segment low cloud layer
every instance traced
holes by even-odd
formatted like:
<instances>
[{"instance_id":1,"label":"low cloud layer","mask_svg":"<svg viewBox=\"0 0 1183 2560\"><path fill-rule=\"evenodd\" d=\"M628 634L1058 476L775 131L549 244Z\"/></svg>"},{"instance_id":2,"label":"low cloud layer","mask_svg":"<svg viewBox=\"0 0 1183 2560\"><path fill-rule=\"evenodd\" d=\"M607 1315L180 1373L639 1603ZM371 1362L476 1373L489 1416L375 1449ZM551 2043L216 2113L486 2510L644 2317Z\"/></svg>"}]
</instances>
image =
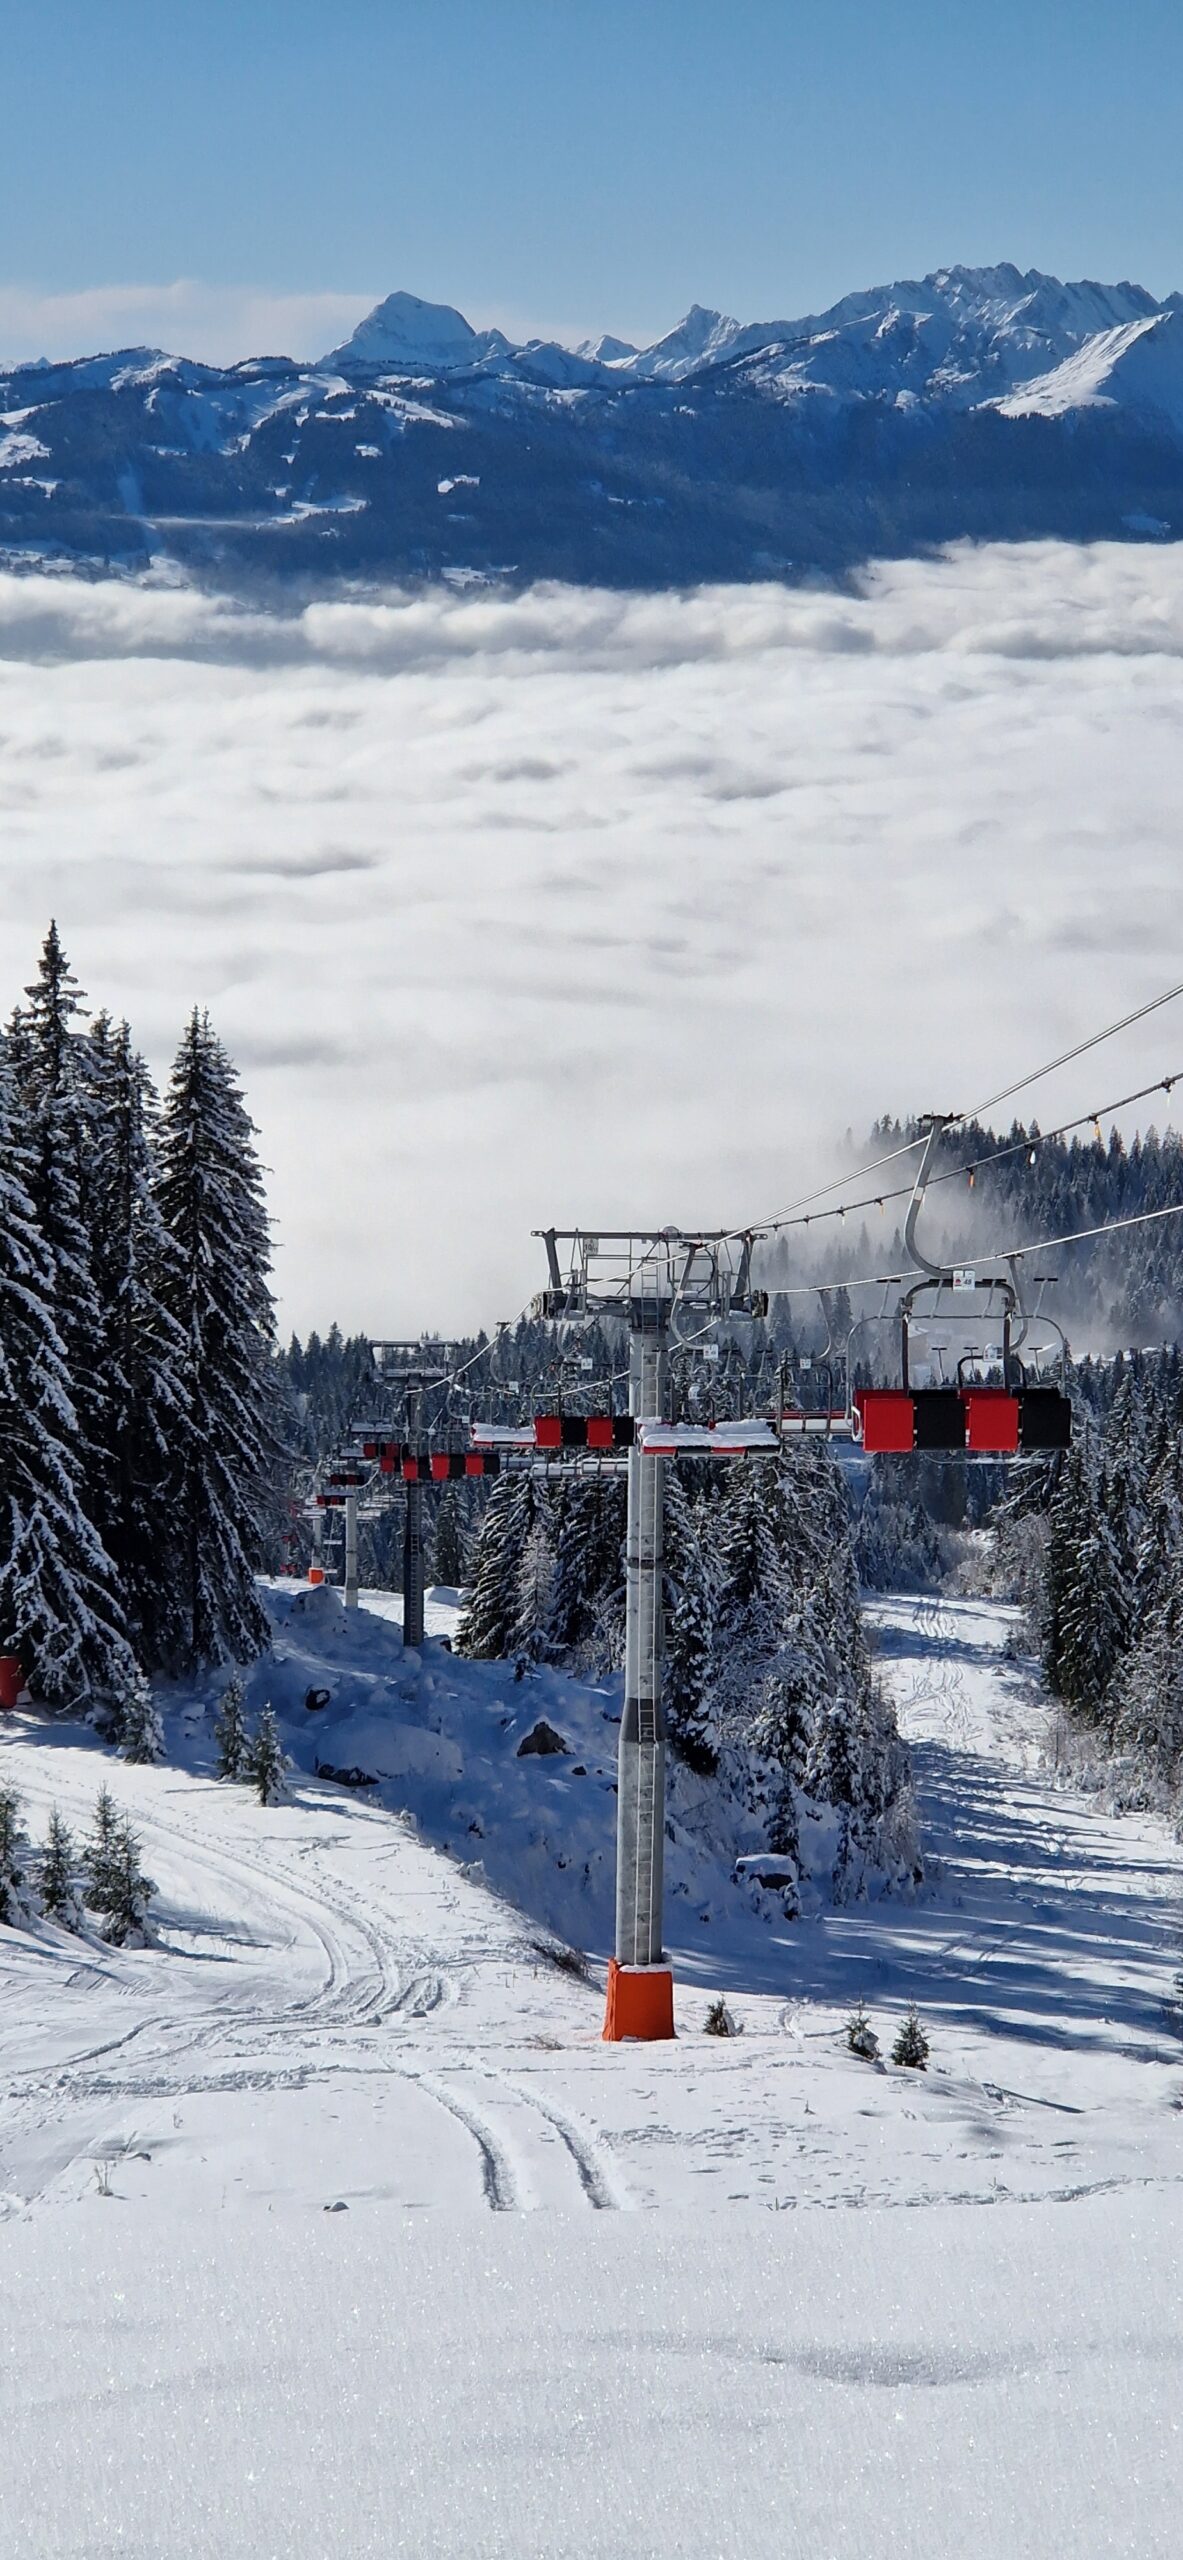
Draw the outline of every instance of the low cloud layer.
<instances>
[{"instance_id":1,"label":"low cloud layer","mask_svg":"<svg viewBox=\"0 0 1183 2560\"><path fill-rule=\"evenodd\" d=\"M550 588L519 600L438 594L262 615L182 590L37 577L0 579L0 1006L17 996L51 912L91 993L128 1014L159 1072L190 1003L205 1002L243 1067L272 1179L285 1318L403 1330L511 1315L543 1276L528 1230L544 1222L727 1221L761 1215L803 1189L844 1135L885 1109L960 1107L1181 975L1178 915L1183 551L1029 546L884 568L853 596L763 587L641 599ZM1183 1064L1183 1024L1166 1015L1032 1096L1045 1122Z\"/></svg>"},{"instance_id":2,"label":"low cloud layer","mask_svg":"<svg viewBox=\"0 0 1183 2560\"><path fill-rule=\"evenodd\" d=\"M265 353L311 359L345 338L365 314L375 297L337 292L281 294L248 287L220 287L185 278L166 283L128 283L55 293L19 286L0 286L0 364L22 364L44 357L57 361L141 344L222 366Z\"/></svg>"}]
</instances>

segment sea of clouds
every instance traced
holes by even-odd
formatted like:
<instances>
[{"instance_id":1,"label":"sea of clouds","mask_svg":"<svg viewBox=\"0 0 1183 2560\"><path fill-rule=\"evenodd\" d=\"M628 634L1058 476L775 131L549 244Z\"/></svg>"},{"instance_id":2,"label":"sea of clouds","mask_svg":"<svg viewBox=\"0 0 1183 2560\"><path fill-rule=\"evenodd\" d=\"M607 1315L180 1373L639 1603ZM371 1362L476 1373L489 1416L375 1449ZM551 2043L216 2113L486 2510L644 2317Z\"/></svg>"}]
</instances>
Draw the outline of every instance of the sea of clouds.
<instances>
[{"instance_id":1,"label":"sea of clouds","mask_svg":"<svg viewBox=\"0 0 1183 2560\"><path fill-rule=\"evenodd\" d=\"M158 1075L191 1004L205 1004L242 1069L270 1176L283 1320L403 1331L511 1316L545 1275L529 1230L542 1224L727 1223L768 1213L826 1171L843 1136L883 1111L962 1107L1183 975L1183 547L974 547L877 569L851 595L768 585L641 597L542 587L523 597L445 591L263 611L175 586L31 575L0 577L0 1010L17 999L52 913L91 996L128 1015ZM1183 1063L1183 1025L1167 1013L1032 1095L1045 1125Z\"/></svg>"}]
</instances>

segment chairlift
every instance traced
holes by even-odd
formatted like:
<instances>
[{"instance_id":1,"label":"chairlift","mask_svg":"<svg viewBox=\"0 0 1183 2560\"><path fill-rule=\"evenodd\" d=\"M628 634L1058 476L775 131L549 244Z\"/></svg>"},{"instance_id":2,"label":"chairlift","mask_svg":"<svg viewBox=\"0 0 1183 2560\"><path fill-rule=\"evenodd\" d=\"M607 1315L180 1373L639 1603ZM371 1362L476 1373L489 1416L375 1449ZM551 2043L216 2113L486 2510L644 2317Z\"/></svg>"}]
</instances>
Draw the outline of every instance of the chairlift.
<instances>
[{"instance_id":1,"label":"chairlift","mask_svg":"<svg viewBox=\"0 0 1183 2560\"><path fill-rule=\"evenodd\" d=\"M854 1440L869 1453L956 1452L1003 1457L1055 1451L1070 1445L1072 1409L1063 1388L1067 1348L1061 1327L1042 1310L1042 1297L1051 1275L1038 1278L1036 1307L1024 1307L1017 1260L1011 1257L1006 1272L980 1271L976 1265L945 1266L931 1261L916 1242L917 1223L944 1118L933 1117L908 1211L903 1240L918 1274L899 1301L893 1316L866 1317L854 1328L847 1346L848 1399ZM889 1321L898 1325L899 1384L852 1389L851 1345L862 1329ZM1057 1339L1058 1383L1049 1383L1031 1338L1042 1327Z\"/></svg>"}]
</instances>

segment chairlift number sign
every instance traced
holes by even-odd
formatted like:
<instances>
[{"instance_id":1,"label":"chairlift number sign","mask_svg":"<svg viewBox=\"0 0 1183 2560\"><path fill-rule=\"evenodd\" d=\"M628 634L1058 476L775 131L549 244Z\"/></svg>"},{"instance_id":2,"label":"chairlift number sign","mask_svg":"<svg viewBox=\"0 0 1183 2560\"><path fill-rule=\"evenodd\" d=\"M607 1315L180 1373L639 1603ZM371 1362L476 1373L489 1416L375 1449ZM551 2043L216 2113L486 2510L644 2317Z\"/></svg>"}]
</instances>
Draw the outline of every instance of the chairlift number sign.
<instances>
[{"instance_id":1,"label":"chairlift number sign","mask_svg":"<svg viewBox=\"0 0 1183 2560\"><path fill-rule=\"evenodd\" d=\"M971 1293L978 1287L976 1268L964 1266L952 1270L952 1288L955 1293Z\"/></svg>"}]
</instances>

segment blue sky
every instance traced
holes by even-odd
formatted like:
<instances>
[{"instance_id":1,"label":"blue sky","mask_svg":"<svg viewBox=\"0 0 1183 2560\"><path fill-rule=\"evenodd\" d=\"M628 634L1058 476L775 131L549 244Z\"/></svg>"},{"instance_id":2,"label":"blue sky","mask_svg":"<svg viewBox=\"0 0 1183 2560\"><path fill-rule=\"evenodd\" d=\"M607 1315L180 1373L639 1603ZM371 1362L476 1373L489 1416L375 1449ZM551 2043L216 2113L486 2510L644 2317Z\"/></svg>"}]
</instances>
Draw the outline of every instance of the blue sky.
<instances>
[{"instance_id":1,"label":"blue sky","mask_svg":"<svg viewBox=\"0 0 1183 2560\"><path fill-rule=\"evenodd\" d=\"M196 353L231 354L264 344L314 353L380 293L401 285L517 330L655 336L695 298L747 317L796 316L855 286L956 259L1041 265L1063 274L1132 275L1159 293L1183 284L1177 166L1183 92L1183 9L1170 0L638 0L101 0L6 0L3 18L4 151L0 164L0 350L62 352L156 335Z\"/></svg>"}]
</instances>

